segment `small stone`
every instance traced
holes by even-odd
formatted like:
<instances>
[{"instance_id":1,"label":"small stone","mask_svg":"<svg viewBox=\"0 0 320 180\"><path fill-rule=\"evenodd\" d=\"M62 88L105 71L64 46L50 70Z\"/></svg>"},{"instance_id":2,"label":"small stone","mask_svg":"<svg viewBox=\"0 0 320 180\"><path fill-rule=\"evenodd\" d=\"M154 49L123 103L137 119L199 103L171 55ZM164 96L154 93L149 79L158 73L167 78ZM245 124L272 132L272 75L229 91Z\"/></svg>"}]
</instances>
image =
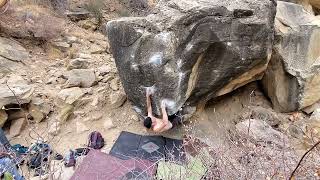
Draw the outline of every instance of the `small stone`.
<instances>
[{"instance_id":1,"label":"small stone","mask_svg":"<svg viewBox=\"0 0 320 180\"><path fill-rule=\"evenodd\" d=\"M90 50L89 50L91 54L101 54L105 52L106 52L106 48L103 47L99 45L93 44L90 46Z\"/></svg>"},{"instance_id":2,"label":"small stone","mask_svg":"<svg viewBox=\"0 0 320 180\"><path fill-rule=\"evenodd\" d=\"M80 53L75 56L82 59L91 59L92 58L91 54Z\"/></svg>"},{"instance_id":3,"label":"small stone","mask_svg":"<svg viewBox=\"0 0 320 180\"><path fill-rule=\"evenodd\" d=\"M61 90L58 94L58 97L64 101L64 102L68 104L72 104L79 100L85 93L78 87L75 87L66 89Z\"/></svg>"},{"instance_id":4,"label":"small stone","mask_svg":"<svg viewBox=\"0 0 320 180\"><path fill-rule=\"evenodd\" d=\"M88 88L92 86L96 83L96 77L94 71L95 70L85 69L73 69L66 74L67 79L68 79L65 86L67 87L65 88L72 87L81 87Z\"/></svg>"},{"instance_id":5,"label":"small stone","mask_svg":"<svg viewBox=\"0 0 320 180\"><path fill-rule=\"evenodd\" d=\"M98 106L99 102L99 96L95 96L92 101L90 105L94 107Z\"/></svg>"},{"instance_id":6,"label":"small stone","mask_svg":"<svg viewBox=\"0 0 320 180\"><path fill-rule=\"evenodd\" d=\"M76 9L72 10L74 11L69 11L65 13L70 20L73 21L78 22L76 21L84 20L90 17L90 12L82 8L78 8Z\"/></svg>"},{"instance_id":7,"label":"small stone","mask_svg":"<svg viewBox=\"0 0 320 180\"><path fill-rule=\"evenodd\" d=\"M77 37L73 36L69 36L65 37L67 43L70 44L78 42L77 41Z\"/></svg>"},{"instance_id":8,"label":"small stone","mask_svg":"<svg viewBox=\"0 0 320 180\"><path fill-rule=\"evenodd\" d=\"M107 89L104 87L99 87L97 90L98 93L105 91Z\"/></svg>"},{"instance_id":9,"label":"small stone","mask_svg":"<svg viewBox=\"0 0 320 180\"><path fill-rule=\"evenodd\" d=\"M320 102L318 102L314 104L303 109L301 110L304 112L308 114L312 114L316 109L320 108Z\"/></svg>"},{"instance_id":10,"label":"small stone","mask_svg":"<svg viewBox=\"0 0 320 180\"><path fill-rule=\"evenodd\" d=\"M114 79L114 77L110 75L106 75L102 80L103 83L107 83ZM118 90L118 88L117 84L113 83L115 84L112 84L112 89L115 90L113 89ZM111 87L111 82L110 85Z\"/></svg>"},{"instance_id":11,"label":"small stone","mask_svg":"<svg viewBox=\"0 0 320 180\"><path fill-rule=\"evenodd\" d=\"M116 91L118 92L114 92L110 95L109 100L112 107L113 108L118 108L122 106L126 100L127 98L126 93L125 95L124 91Z\"/></svg>"},{"instance_id":12,"label":"small stone","mask_svg":"<svg viewBox=\"0 0 320 180\"><path fill-rule=\"evenodd\" d=\"M83 91L84 93L89 95L93 95L94 92L92 87L88 88L84 88Z\"/></svg>"},{"instance_id":13,"label":"small stone","mask_svg":"<svg viewBox=\"0 0 320 180\"><path fill-rule=\"evenodd\" d=\"M96 20L92 19L86 19L88 20L83 20L79 21L78 25L83 28L88 30L95 31L97 28L97 24Z\"/></svg>"},{"instance_id":14,"label":"small stone","mask_svg":"<svg viewBox=\"0 0 320 180\"><path fill-rule=\"evenodd\" d=\"M70 60L70 61L67 67L68 70L77 69L87 69L89 66L89 61L86 59L77 58L75 59Z\"/></svg>"},{"instance_id":15,"label":"small stone","mask_svg":"<svg viewBox=\"0 0 320 180\"><path fill-rule=\"evenodd\" d=\"M80 122L76 122L76 125L77 133L80 133L85 132L90 130L86 125Z\"/></svg>"},{"instance_id":16,"label":"small stone","mask_svg":"<svg viewBox=\"0 0 320 180\"><path fill-rule=\"evenodd\" d=\"M69 104L65 104L61 109L59 114L58 117L59 121L62 123L66 122L71 115L73 114L74 106Z\"/></svg>"},{"instance_id":17,"label":"small stone","mask_svg":"<svg viewBox=\"0 0 320 180\"><path fill-rule=\"evenodd\" d=\"M48 133L51 135L55 136L59 134L61 127L59 122L54 122L49 128Z\"/></svg>"},{"instance_id":18,"label":"small stone","mask_svg":"<svg viewBox=\"0 0 320 180\"><path fill-rule=\"evenodd\" d=\"M67 83L66 82L67 80L63 78L59 77L56 79L56 83L61 84Z\"/></svg>"},{"instance_id":19,"label":"small stone","mask_svg":"<svg viewBox=\"0 0 320 180\"><path fill-rule=\"evenodd\" d=\"M99 82L103 80L103 76L97 76L97 81Z\"/></svg>"},{"instance_id":20,"label":"small stone","mask_svg":"<svg viewBox=\"0 0 320 180\"><path fill-rule=\"evenodd\" d=\"M70 47L70 44L66 43L68 42L60 41L55 41L51 43L53 44L52 45L58 49L64 52L67 52Z\"/></svg>"},{"instance_id":21,"label":"small stone","mask_svg":"<svg viewBox=\"0 0 320 180\"><path fill-rule=\"evenodd\" d=\"M46 84L57 84L57 78L55 77L50 77L46 82Z\"/></svg>"},{"instance_id":22,"label":"small stone","mask_svg":"<svg viewBox=\"0 0 320 180\"><path fill-rule=\"evenodd\" d=\"M109 130L115 128L116 127L113 123L111 119L112 118L106 118L106 119L103 125L105 129Z\"/></svg>"},{"instance_id":23,"label":"small stone","mask_svg":"<svg viewBox=\"0 0 320 180\"><path fill-rule=\"evenodd\" d=\"M118 80L117 79L113 79L112 81L111 79L110 85L111 89L115 91L119 90Z\"/></svg>"},{"instance_id":24,"label":"small stone","mask_svg":"<svg viewBox=\"0 0 320 180\"><path fill-rule=\"evenodd\" d=\"M319 132L320 135L320 108L319 108L315 110L312 114L309 121L308 121L315 129L316 127Z\"/></svg>"},{"instance_id":25,"label":"small stone","mask_svg":"<svg viewBox=\"0 0 320 180\"><path fill-rule=\"evenodd\" d=\"M1 109L0 112L0 128L3 127L3 126L7 120L8 119L8 115L5 110Z\"/></svg>"},{"instance_id":26,"label":"small stone","mask_svg":"<svg viewBox=\"0 0 320 180\"><path fill-rule=\"evenodd\" d=\"M139 122L140 120L138 116L138 115L135 114L131 116L130 120L135 122Z\"/></svg>"},{"instance_id":27,"label":"small stone","mask_svg":"<svg viewBox=\"0 0 320 180\"><path fill-rule=\"evenodd\" d=\"M100 114L96 114L91 117L88 117L84 119L85 122L92 121L96 121L101 119L102 117L102 115Z\"/></svg>"},{"instance_id":28,"label":"small stone","mask_svg":"<svg viewBox=\"0 0 320 180\"><path fill-rule=\"evenodd\" d=\"M106 65L102 65L102 66L98 68L98 75L104 76L105 75L111 72L112 68L110 66Z\"/></svg>"},{"instance_id":29,"label":"small stone","mask_svg":"<svg viewBox=\"0 0 320 180\"><path fill-rule=\"evenodd\" d=\"M39 81L40 77L41 76L35 76L31 78L31 82L34 82L32 83Z\"/></svg>"},{"instance_id":30,"label":"small stone","mask_svg":"<svg viewBox=\"0 0 320 180\"><path fill-rule=\"evenodd\" d=\"M11 137L15 137L19 135L20 135L21 131L24 129L27 124L27 120L25 118L22 118L14 120L11 122L10 131L10 135Z\"/></svg>"},{"instance_id":31,"label":"small stone","mask_svg":"<svg viewBox=\"0 0 320 180\"><path fill-rule=\"evenodd\" d=\"M74 111L74 115L79 116L84 116L85 114L85 112L83 111Z\"/></svg>"},{"instance_id":32,"label":"small stone","mask_svg":"<svg viewBox=\"0 0 320 180\"><path fill-rule=\"evenodd\" d=\"M29 105L29 114L33 117L33 121L39 123L46 118L48 114L49 114L51 110L51 106L43 100L39 98L34 98Z\"/></svg>"}]
</instances>

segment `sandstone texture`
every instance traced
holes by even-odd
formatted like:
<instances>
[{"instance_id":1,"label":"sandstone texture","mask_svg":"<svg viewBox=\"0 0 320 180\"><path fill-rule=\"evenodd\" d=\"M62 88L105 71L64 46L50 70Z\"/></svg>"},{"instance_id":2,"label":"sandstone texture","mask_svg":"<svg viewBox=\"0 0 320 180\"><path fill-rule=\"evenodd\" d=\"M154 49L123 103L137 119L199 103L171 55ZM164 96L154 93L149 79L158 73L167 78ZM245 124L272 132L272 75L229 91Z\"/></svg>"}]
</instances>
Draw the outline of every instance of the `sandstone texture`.
<instances>
[{"instance_id":1,"label":"sandstone texture","mask_svg":"<svg viewBox=\"0 0 320 180\"><path fill-rule=\"evenodd\" d=\"M282 112L287 112L299 110L312 105L320 99L320 22L314 15L309 13L303 9L303 6L291 3L278 1L277 12L275 23L276 30L275 43L271 60L263 80L264 87L273 104L275 110Z\"/></svg>"},{"instance_id":2,"label":"sandstone texture","mask_svg":"<svg viewBox=\"0 0 320 180\"><path fill-rule=\"evenodd\" d=\"M205 104L209 99L226 94L243 85L261 78L268 64L272 51L272 44L274 32L274 18L276 11L276 1L248 0L223 1L211 0L165 0L159 2L152 13L145 17L139 17L121 18L110 22L106 25L107 33L122 83L129 100L133 102L136 111L141 114L145 114L145 94L147 87L153 91L152 98L155 114L160 115L160 103L165 100L168 113L172 114L189 106L195 106L199 104Z\"/></svg>"}]
</instances>

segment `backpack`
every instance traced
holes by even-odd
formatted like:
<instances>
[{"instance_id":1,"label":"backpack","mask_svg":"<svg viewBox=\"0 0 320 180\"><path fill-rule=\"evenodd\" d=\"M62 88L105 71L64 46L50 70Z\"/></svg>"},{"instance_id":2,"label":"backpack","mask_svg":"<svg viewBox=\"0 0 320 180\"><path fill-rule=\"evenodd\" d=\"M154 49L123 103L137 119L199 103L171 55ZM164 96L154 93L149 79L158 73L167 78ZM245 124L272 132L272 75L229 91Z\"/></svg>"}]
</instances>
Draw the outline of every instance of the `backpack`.
<instances>
[{"instance_id":1,"label":"backpack","mask_svg":"<svg viewBox=\"0 0 320 180\"><path fill-rule=\"evenodd\" d=\"M91 133L90 132L89 139L88 147L95 149L101 149L104 145L104 139L101 134L102 133L100 133L96 131L95 131Z\"/></svg>"},{"instance_id":2,"label":"backpack","mask_svg":"<svg viewBox=\"0 0 320 180\"><path fill-rule=\"evenodd\" d=\"M75 152L71 150L70 150L69 154L66 155L64 161L64 165L67 167L71 167L75 166L76 162Z\"/></svg>"},{"instance_id":3,"label":"backpack","mask_svg":"<svg viewBox=\"0 0 320 180\"><path fill-rule=\"evenodd\" d=\"M30 154L30 157L27 163L28 166L33 169L39 168L43 163L48 163L49 156L50 156L52 152L51 148L48 144L41 142L40 142L32 145L29 150Z\"/></svg>"}]
</instances>

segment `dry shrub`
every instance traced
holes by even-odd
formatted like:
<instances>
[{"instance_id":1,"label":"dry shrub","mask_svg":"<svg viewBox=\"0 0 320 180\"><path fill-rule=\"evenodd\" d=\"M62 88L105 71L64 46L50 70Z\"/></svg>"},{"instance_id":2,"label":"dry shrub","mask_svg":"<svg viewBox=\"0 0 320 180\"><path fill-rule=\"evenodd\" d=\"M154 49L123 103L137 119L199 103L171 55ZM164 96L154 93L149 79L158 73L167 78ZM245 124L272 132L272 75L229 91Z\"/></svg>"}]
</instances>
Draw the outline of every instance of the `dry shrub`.
<instances>
[{"instance_id":1,"label":"dry shrub","mask_svg":"<svg viewBox=\"0 0 320 180\"><path fill-rule=\"evenodd\" d=\"M101 24L103 19L103 15L102 11L105 6L104 1L105 0L89 0L89 2L85 4L85 9L89 11L89 12L93 14L93 15L98 22L99 26Z\"/></svg>"},{"instance_id":2,"label":"dry shrub","mask_svg":"<svg viewBox=\"0 0 320 180\"><path fill-rule=\"evenodd\" d=\"M215 146L213 147L202 148L199 152L204 154L206 156L205 160L208 170L206 176L207 179L289 179L292 172L297 165L301 157L301 155L297 153L293 146L284 142L281 146L273 144L269 142L258 142L253 140L247 135L240 134L236 131L230 131L226 134L226 138L218 142L214 142ZM319 149L316 149L305 159L295 176L298 179L316 179L318 169L320 166L320 158ZM210 141L209 137L206 141Z\"/></svg>"},{"instance_id":3,"label":"dry shrub","mask_svg":"<svg viewBox=\"0 0 320 180\"><path fill-rule=\"evenodd\" d=\"M68 1L66 0L16 0L16 4L21 5L31 5L29 4L35 5L39 5L47 8L51 8L59 12L64 12L68 7Z\"/></svg>"},{"instance_id":4,"label":"dry shrub","mask_svg":"<svg viewBox=\"0 0 320 180\"><path fill-rule=\"evenodd\" d=\"M190 164L190 162L183 163L177 162L173 159L166 160L167 169L165 179L171 180L186 179L190 178L195 174L203 180L208 179L228 179L232 180L253 179L289 179L291 174L296 167L301 158L301 154L298 155L296 151L291 145L285 143L281 146L273 144L269 142L258 142L253 140L248 136L233 131L229 131L224 139L220 141L210 142L215 146L210 146L191 135L188 141L184 141L186 146L187 153L181 152L180 157L186 156L189 157L196 157L202 161L202 165L206 169L205 173L201 173L194 170L194 165L196 166L199 164ZM320 148L315 148L302 162L294 176L295 179L318 179L320 174L319 170L320 164ZM172 164L180 164L184 170L182 171L178 168L172 168ZM213 140L210 138L205 138L207 142ZM159 160L152 165L153 166L163 160ZM141 173L141 177L135 177L138 179L143 178Z\"/></svg>"}]
</instances>

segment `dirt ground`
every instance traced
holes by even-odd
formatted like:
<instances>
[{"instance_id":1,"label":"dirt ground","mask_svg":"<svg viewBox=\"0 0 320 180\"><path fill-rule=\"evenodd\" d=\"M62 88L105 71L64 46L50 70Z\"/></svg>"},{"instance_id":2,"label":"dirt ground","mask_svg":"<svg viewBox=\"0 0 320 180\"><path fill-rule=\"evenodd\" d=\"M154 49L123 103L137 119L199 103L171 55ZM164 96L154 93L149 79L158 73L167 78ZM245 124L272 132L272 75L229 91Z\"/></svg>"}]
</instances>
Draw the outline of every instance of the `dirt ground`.
<instances>
[{"instance_id":1,"label":"dirt ground","mask_svg":"<svg viewBox=\"0 0 320 180\"><path fill-rule=\"evenodd\" d=\"M62 37L73 37L77 40L66 51L52 46L51 42L44 43L28 38L14 38L18 41L27 49L30 55L30 59L16 65L17 70L13 73L22 77L35 88L34 96L44 99L52 108L46 119L39 123L29 123L19 136L10 138L11 144L21 144L27 147L39 139L48 142L56 152L65 155L70 149L74 149L87 146L89 132L98 131L103 135L106 144L102 151L109 152L115 141L122 131L127 131L139 134L155 134L146 130L143 126L141 119L134 111L128 99L120 108L112 108L108 97L113 93L117 92L122 88L114 60L109 48L108 41L102 31L103 26L95 30L87 29L83 28L80 24L64 19L65 23L63 27ZM162 134L167 137L178 139L182 139L185 135L192 135L204 141L209 145L213 147L224 143L227 133L235 129L235 125L244 118L249 118L254 108L261 107L271 111L279 116L283 124L287 123L292 114L284 114L273 112L271 103L266 97L259 86L259 82L253 82L228 94L210 101L203 110L198 112L182 125ZM84 96L80 98L71 115L65 123L61 124L59 132L55 135L49 134L49 129L58 122L58 117L61 107L58 102L58 94L64 87L64 82L59 83L46 83L53 77L61 80L60 75L67 71L66 67L70 60L80 53L90 55L89 68L97 71L101 66L106 65L111 68L109 75L112 77L107 81L100 80L90 88L80 88L86 92ZM115 1L109 1L108 5L103 9L104 21L128 14L122 10L125 6ZM295 146L302 153L308 148L297 142ZM8 32L4 33L0 31L0 34L5 37L11 38ZM84 2L81 1L73 1L73 7ZM277 130L285 132L281 124ZM5 127L6 134L8 132L9 125ZM62 40L58 38L52 40ZM301 113L303 117L307 115Z\"/></svg>"}]
</instances>

